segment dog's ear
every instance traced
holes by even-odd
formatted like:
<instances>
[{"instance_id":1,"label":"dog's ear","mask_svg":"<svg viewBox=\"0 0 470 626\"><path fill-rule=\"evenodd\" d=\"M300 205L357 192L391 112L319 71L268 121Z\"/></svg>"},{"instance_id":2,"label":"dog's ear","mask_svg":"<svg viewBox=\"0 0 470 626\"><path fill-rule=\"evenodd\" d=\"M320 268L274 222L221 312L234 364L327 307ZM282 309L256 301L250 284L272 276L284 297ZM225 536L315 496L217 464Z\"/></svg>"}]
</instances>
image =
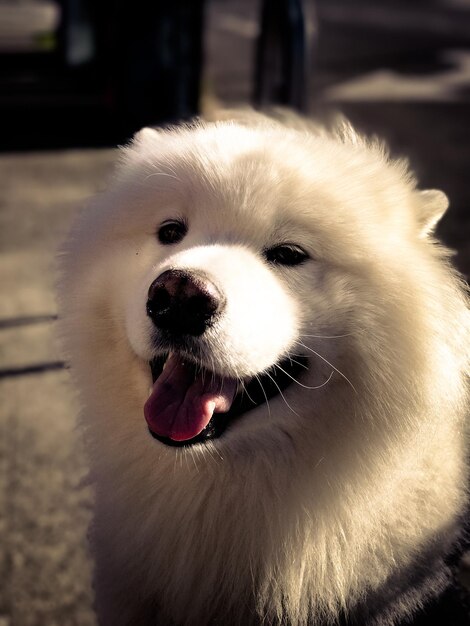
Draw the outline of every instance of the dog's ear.
<instances>
[{"instance_id":1,"label":"dog's ear","mask_svg":"<svg viewBox=\"0 0 470 626\"><path fill-rule=\"evenodd\" d=\"M160 146L163 134L158 130L150 127L146 127L136 132L128 144L121 147L120 152L120 157L117 163L116 170L117 177L123 176L127 177L134 167L145 165L148 161L150 162L155 153L157 146Z\"/></svg>"},{"instance_id":2,"label":"dog's ear","mask_svg":"<svg viewBox=\"0 0 470 626\"><path fill-rule=\"evenodd\" d=\"M418 198L417 219L420 237L425 237L431 235L440 220L446 211L449 205L449 201L445 193L436 189L418 191Z\"/></svg>"},{"instance_id":3,"label":"dog's ear","mask_svg":"<svg viewBox=\"0 0 470 626\"><path fill-rule=\"evenodd\" d=\"M149 127L145 127L135 133L132 142L134 144L141 144L146 143L150 141L154 141L158 138L159 132L156 128Z\"/></svg>"}]
</instances>

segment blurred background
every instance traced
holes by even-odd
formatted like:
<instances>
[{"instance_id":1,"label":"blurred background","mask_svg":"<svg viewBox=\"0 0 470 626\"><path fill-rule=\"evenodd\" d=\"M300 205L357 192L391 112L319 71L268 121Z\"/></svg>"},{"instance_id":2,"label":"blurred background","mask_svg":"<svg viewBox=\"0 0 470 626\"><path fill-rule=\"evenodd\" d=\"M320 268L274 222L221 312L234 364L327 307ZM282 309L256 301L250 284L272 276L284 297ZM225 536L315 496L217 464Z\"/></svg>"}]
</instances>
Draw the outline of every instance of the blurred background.
<instances>
[{"instance_id":1,"label":"blurred background","mask_svg":"<svg viewBox=\"0 0 470 626\"><path fill-rule=\"evenodd\" d=\"M341 111L361 130L386 138L394 156L408 155L423 187L439 187L448 194L452 206L439 227L439 236L456 251L456 264L468 277L470 265L470 0L193 0L148 3L142 0L0 0L0 626L94 626L90 586L91 567L85 539L91 500L80 441L74 429L75 399L55 343L54 257L73 216L89 195L104 187L117 155L114 146L124 143L140 126L162 124L187 118L217 103L285 104L321 118L332 110Z\"/></svg>"}]
</instances>

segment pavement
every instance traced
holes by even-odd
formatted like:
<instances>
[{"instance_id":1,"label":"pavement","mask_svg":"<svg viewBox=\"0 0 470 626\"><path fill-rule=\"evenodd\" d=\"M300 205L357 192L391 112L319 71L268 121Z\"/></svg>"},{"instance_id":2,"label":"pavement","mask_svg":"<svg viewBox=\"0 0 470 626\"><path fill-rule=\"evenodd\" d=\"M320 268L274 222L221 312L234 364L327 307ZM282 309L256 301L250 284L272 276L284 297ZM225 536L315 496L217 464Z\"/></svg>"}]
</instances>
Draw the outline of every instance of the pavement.
<instances>
[{"instance_id":1,"label":"pavement","mask_svg":"<svg viewBox=\"0 0 470 626\"><path fill-rule=\"evenodd\" d=\"M117 154L111 149L72 150L0 154L0 584L0 626L96 626L91 604L91 561L87 551L86 532L93 495L85 482L86 464L74 423L77 404L55 340L54 264L56 252L75 213L90 195L103 187ZM440 226L440 236L457 251L456 263L463 272L470 276L470 187L467 180L470 157L470 51L460 39L456 49L448 37L422 59L433 59L427 64L408 68L410 38L396 43L396 54L374 66L365 54L361 62L346 62L351 33L342 25L342 13L330 13L328 19L336 54L325 54L315 67L311 107L318 111L331 106L344 112L360 129L386 137L395 155L408 155L424 186L444 188L451 200L451 209ZM250 96L254 43L257 30L256 11L248 0L227 0L209 3L206 66L206 82L217 97L226 102L247 102ZM437 41L431 19L426 41ZM469 9L463 1L459 10Z\"/></svg>"},{"instance_id":2,"label":"pavement","mask_svg":"<svg viewBox=\"0 0 470 626\"><path fill-rule=\"evenodd\" d=\"M86 470L79 439L74 429L76 403L66 370L60 368L60 355L54 332L56 308L54 289L56 252L77 209L85 199L102 187L115 156L114 150L73 150L49 153L0 154L0 186L2 190L0 212L0 398L0 626L93 626L95 621L91 606L90 574L91 566L86 544L86 530L89 519L91 492L83 483Z\"/></svg>"}]
</instances>

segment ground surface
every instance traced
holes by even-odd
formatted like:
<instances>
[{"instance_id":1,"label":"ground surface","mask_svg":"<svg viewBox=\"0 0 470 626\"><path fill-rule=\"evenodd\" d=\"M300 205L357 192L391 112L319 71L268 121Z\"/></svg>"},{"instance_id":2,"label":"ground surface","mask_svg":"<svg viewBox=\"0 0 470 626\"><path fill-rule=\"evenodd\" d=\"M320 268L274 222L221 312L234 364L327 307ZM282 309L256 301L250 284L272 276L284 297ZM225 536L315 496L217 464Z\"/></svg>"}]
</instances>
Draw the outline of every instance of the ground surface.
<instances>
[{"instance_id":1,"label":"ground surface","mask_svg":"<svg viewBox=\"0 0 470 626\"><path fill-rule=\"evenodd\" d=\"M89 489L82 484L85 474L82 452L74 430L75 403L66 370L54 368L60 359L54 332L55 321L54 272L55 253L79 204L102 185L114 156L113 151L85 151L0 156L0 176L2 192L0 215L1 258L0 263L0 356L1 360L0 397L0 597L0 626L93 626L94 618L91 610L90 567L85 538L91 497Z\"/></svg>"}]
</instances>

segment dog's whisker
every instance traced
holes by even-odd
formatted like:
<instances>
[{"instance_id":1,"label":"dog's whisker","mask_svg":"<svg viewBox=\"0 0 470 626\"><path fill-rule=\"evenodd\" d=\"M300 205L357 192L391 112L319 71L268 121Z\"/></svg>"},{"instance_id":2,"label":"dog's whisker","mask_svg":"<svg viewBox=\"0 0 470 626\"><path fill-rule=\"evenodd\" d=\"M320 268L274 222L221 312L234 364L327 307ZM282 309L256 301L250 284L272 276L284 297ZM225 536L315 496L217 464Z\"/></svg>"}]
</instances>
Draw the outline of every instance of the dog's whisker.
<instances>
[{"instance_id":1,"label":"dog's whisker","mask_svg":"<svg viewBox=\"0 0 470 626\"><path fill-rule=\"evenodd\" d=\"M305 337L323 339L332 339L343 338L347 337L354 336L359 333L349 333L334 335L322 335L310 334L300 333L300 337Z\"/></svg>"},{"instance_id":2,"label":"dog's whisker","mask_svg":"<svg viewBox=\"0 0 470 626\"><path fill-rule=\"evenodd\" d=\"M333 370L332 370L328 379L321 384L316 386L309 386L305 385L296 379L292 376L285 370L279 365L275 366L286 375L294 382L300 386L306 389L310 390L314 390L319 389L323 387L327 384L329 383L333 374Z\"/></svg>"},{"instance_id":3,"label":"dog's whisker","mask_svg":"<svg viewBox=\"0 0 470 626\"><path fill-rule=\"evenodd\" d=\"M309 366L296 360L297 359L293 359L292 356L303 356L301 355L292 355L288 357L291 364L293 363L306 370L310 369L309 368Z\"/></svg>"},{"instance_id":4,"label":"dog's whisker","mask_svg":"<svg viewBox=\"0 0 470 626\"><path fill-rule=\"evenodd\" d=\"M241 385L242 391L242 393L246 395L248 398L253 404L254 405L256 405L256 402L250 395L243 380L241 379L239 379L239 385ZM262 388L261 382L260 384L261 388ZM259 379L258 382L260 382ZM267 402L267 397L266 400Z\"/></svg>"},{"instance_id":5,"label":"dog's whisker","mask_svg":"<svg viewBox=\"0 0 470 626\"><path fill-rule=\"evenodd\" d=\"M269 373L270 372L265 372L266 375L270 378L273 383L277 388L280 395L284 401L287 407L297 416L299 416L297 412L293 409L287 401L281 389L275 380Z\"/></svg>"},{"instance_id":6,"label":"dog's whisker","mask_svg":"<svg viewBox=\"0 0 470 626\"><path fill-rule=\"evenodd\" d=\"M211 384L213 385L215 378L215 363L214 358L211 354Z\"/></svg>"},{"instance_id":7,"label":"dog's whisker","mask_svg":"<svg viewBox=\"0 0 470 626\"><path fill-rule=\"evenodd\" d=\"M317 356L330 366L335 371L349 384L356 394L358 393L356 389L353 384L346 375L342 372L323 356L319 353L303 343L299 341L297 343Z\"/></svg>"},{"instance_id":8,"label":"dog's whisker","mask_svg":"<svg viewBox=\"0 0 470 626\"><path fill-rule=\"evenodd\" d=\"M269 417L271 418L271 412L268 398L264 388L261 380L259 376L257 374L255 377L258 383L259 384L266 401L267 409Z\"/></svg>"},{"instance_id":9,"label":"dog's whisker","mask_svg":"<svg viewBox=\"0 0 470 626\"><path fill-rule=\"evenodd\" d=\"M205 368L201 367L201 373L203 385L205 385L206 376L207 374L207 370Z\"/></svg>"}]
</instances>

